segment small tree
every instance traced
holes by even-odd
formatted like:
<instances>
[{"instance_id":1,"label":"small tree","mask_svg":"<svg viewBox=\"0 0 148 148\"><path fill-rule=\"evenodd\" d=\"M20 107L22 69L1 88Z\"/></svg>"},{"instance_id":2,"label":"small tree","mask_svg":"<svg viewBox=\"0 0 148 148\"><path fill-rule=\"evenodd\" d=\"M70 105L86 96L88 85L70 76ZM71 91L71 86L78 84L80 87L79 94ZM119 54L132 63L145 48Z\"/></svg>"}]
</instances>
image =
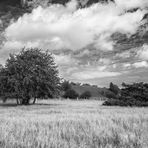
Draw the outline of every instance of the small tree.
<instances>
[{"instance_id":1,"label":"small tree","mask_svg":"<svg viewBox=\"0 0 148 148\"><path fill-rule=\"evenodd\" d=\"M58 93L60 80L58 76L58 71L53 59L51 55L48 51L44 52L38 49L23 49L19 54L15 55L10 55L4 67L0 69L0 87L1 95L5 98L9 97L17 99L17 103L20 104L28 105L31 98L35 98L33 103L35 103L36 98L52 97Z\"/></svg>"},{"instance_id":2,"label":"small tree","mask_svg":"<svg viewBox=\"0 0 148 148\"><path fill-rule=\"evenodd\" d=\"M110 86L109 90L112 91L115 95L119 95L120 94L120 90L119 87L111 82L110 85Z\"/></svg>"},{"instance_id":3,"label":"small tree","mask_svg":"<svg viewBox=\"0 0 148 148\"><path fill-rule=\"evenodd\" d=\"M63 80L65 81L61 83L61 89L64 91L70 90L72 88L70 82L65 80Z\"/></svg>"},{"instance_id":4,"label":"small tree","mask_svg":"<svg viewBox=\"0 0 148 148\"><path fill-rule=\"evenodd\" d=\"M75 99L79 97L79 95L75 90L71 89L70 89L68 90L67 90L63 96L65 98Z\"/></svg>"},{"instance_id":5,"label":"small tree","mask_svg":"<svg viewBox=\"0 0 148 148\"><path fill-rule=\"evenodd\" d=\"M80 96L80 98L85 99L89 99L91 96L91 92L90 91L87 91L83 92Z\"/></svg>"}]
</instances>

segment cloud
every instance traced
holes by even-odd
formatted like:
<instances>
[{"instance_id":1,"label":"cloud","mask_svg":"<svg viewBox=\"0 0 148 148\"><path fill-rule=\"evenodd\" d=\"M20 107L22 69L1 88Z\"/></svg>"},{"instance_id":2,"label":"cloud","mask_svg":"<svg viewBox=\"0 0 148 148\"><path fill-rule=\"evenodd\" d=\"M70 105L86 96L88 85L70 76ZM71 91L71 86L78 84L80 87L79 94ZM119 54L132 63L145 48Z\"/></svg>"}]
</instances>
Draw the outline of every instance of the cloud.
<instances>
[{"instance_id":1,"label":"cloud","mask_svg":"<svg viewBox=\"0 0 148 148\"><path fill-rule=\"evenodd\" d=\"M148 67L148 63L145 61L140 61L142 62L137 62L133 64L132 65L137 68L139 68Z\"/></svg>"},{"instance_id":2,"label":"cloud","mask_svg":"<svg viewBox=\"0 0 148 148\"><path fill-rule=\"evenodd\" d=\"M33 10L32 14L26 14L18 19L17 21L13 23L5 30L5 34L7 41L5 44L9 44L7 42L16 45L15 42L19 42L23 47L28 45L29 43L38 47L52 50L57 49L65 49L65 48L73 50L78 50L86 47L91 44L98 49L103 50L113 50L114 43L110 37L113 33L118 32L129 35L134 34L137 30L145 13L145 10L140 9L133 13L125 13L124 10L128 5L134 4L133 8L138 3L126 3L120 2L123 0L116 0L116 4L112 3L104 4L98 3L91 6L87 8L80 9L76 9L77 4L76 1L72 1L65 6L61 5L52 5L46 8L39 7Z\"/></svg>"},{"instance_id":3,"label":"cloud","mask_svg":"<svg viewBox=\"0 0 148 148\"><path fill-rule=\"evenodd\" d=\"M141 62L136 62L132 64L130 63L124 63L123 66L125 68L129 68L127 69L132 68L147 68L148 66L148 62L146 61L139 61Z\"/></svg>"},{"instance_id":4,"label":"cloud","mask_svg":"<svg viewBox=\"0 0 148 148\"><path fill-rule=\"evenodd\" d=\"M144 8L148 6L148 1L146 0L115 0L115 1L118 6L119 7L123 8L127 10L135 8Z\"/></svg>"},{"instance_id":5,"label":"cloud","mask_svg":"<svg viewBox=\"0 0 148 148\"><path fill-rule=\"evenodd\" d=\"M133 65L130 63L124 63L123 66L125 68L129 68Z\"/></svg>"},{"instance_id":6,"label":"cloud","mask_svg":"<svg viewBox=\"0 0 148 148\"><path fill-rule=\"evenodd\" d=\"M70 56L72 55L66 55L62 54L58 55L54 54L53 56L57 65L60 66L69 66L73 65L73 66L78 64L78 61L72 57Z\"/></svg>"},{"instance_id":7,"label":"cloud","mask_svg":"<svg viewBox=\"0 0 148 148\"><path fill-rule=\"evenodd\" d=\"M76 81L83 81L83 80L87 81L95 79L109 77L113 77L121 75L123 73L117 72L109 71L107 66L103 65L105 66L89 65L84 65L86 66L80 65L78 65L74 67L71 69L70 67L71 70L69 74L70 77L68 78Z\"/></svg>"},{"instance_id":8,"label":"cloud","mask_svg":"<svg viewBox=\"0 0 148 148\"><path fill-rule=\"evenodd\" d=\"M118 76L121 74L118 72L113 72L103 71L105 72L101 71L88 71L90 70L81 72L73 73L71 76L71 77L77 80L84 80L95 79L99 78L112 77Z\"/></svg>"},{"instance_id":9,"label":"cloud","mask_svg":"<svg viewBox=\"0 0 148 148\"><path fill-rule=\"evenodd\" d=\"M144 60L148 60L148 45L146 44L144 45L143 46L140 50L139 49L137 55L140 59Z\"/></svg>"},{"instance_id":10,"label":"cloud","mask_svg":"<svg viewBox=\"0 0 148 148\"><path fill-rule=\"evenodd\" d=\"M19 52L21 48L25 47L28 48L32 47L36 47L40 48L44 50L49 49L53 54L55 61L59 67L60 73L64 78L81 81L79 80L91 80L95 81L97 79L116 78L121 77L123 70L133 68L147 67L148 53L148 45L146 45L137 53L138 57L142 62L138 62L134 61L135 63L125 60L133 57L133 52L127 51L114 51L114 46L116 45L116 41L113 41L111 37L114 33L118 33L125 34L127 38L136 33L142 23L142 17L146 14L148 5L148 0L115 0L115 3L109 1L108 3L97 3L91 6L86 8L78 9L78 3L74 0L64 5L51 5L45 8L39 7L33 10L32 13L25 14L16 21L11 23L6 29L4 33L6 39L3 43L3 47L0 49L1 61L5 60L9 53L15 53ZM132 12L128 11L133 9L138 8L137 10ZM125 63L129 62L129 64Z\"/></svg>"}]
</instances>

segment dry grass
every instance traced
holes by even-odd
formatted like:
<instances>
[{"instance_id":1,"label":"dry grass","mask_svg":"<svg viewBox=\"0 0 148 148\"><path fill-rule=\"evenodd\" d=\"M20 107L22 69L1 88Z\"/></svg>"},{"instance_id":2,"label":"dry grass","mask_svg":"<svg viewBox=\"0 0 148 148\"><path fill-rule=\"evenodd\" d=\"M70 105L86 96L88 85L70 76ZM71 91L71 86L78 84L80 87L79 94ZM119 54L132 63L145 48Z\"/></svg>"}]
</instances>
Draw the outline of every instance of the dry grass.
<instances>
[{"instance_id":1,"label":"dry grass","mask_svg":"<svg viewBox=\"0 0 148 148\"><path fill-rule=\"evenodd\" d=\"M37 102L39 104L32 106L21 106L17 107L13 106L0 106L0 148L148 148L148 108L139 108L107 107L101 106L101 102L97 101L65 101L52 100L48 101Z\"/></svg>"}]
</instances>

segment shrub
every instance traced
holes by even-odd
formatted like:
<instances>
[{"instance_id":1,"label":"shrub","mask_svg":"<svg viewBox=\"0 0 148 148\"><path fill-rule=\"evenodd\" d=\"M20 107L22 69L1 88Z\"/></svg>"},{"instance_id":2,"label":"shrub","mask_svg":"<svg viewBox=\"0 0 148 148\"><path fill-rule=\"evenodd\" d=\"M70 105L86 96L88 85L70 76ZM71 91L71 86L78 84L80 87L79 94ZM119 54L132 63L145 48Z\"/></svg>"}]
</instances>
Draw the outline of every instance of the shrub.
<instances>
[{"instance_id":1,"label":"shrub","mask_svg":"<svg viewBox=\"0 0 148 148\"><path fill-rule=\"evenodd\" d=\"M148 106L148 102L144 102L136 101L134 99L123 101L125 100L112 99L105 101L103 104L103 105L108 106L138 106L139 107L144 106Z\"/></svg>"},{"instance_id":2,"label":"shrub","mask_svg":"<svg viewBox=\"0 0 148 148\"><path fill-rule=\"evenodd\" d=\"M112 91L115 95L119 95L120 94L120 90L119 87L111 82L110 85L110 86L109 90Z\"/></svg>"},{"instance_id":3,"label":"shrub","mask_svg":"<svg viewBox=\"0 0 148 148\"><path fill-rule=\"evenodd\" d=\"M64 98L75 99L79 97L79 95L75 90L71 89L70 89L68 90L67 90L63 96Z\"/></svg>"},{"instance_id":4,"label":"shrub","mask_svg":"<svg viewBox=\"0 0 148 148\"><path fill-rule=\"evenodd\" d=\"M110 99L116 99L117 98L116 94L111 91L107 91L109 92L106 92L105 97L109 98Z\"/></svg>"},{"instance_id":5,"label":"shrub","mask_svg":"<svg viewBox=\"0 0 148 148\"><path fill-rule=\"evenodd\" d=\"M80 96L80 98L85 99L89 99L91 96L91 92L90 91L87 91L83 92Z\"/></svg>"},{"instance_id":6,"label":"shrub","mask_svg":"<svg viewBox=\"0 0 148 148\"><path fill-rule=\"evenodd\" d=\"M69 81L63 80L65 81L61 83L61 89L64 91L70 90L72 87L71 88L71 83Z\"/></svg>"},{"instance_id":7,"label":"shrub","mask_svg":"<svg viewBox=\"0 0 148 148\"><path fill-rule=\"evenodd\" d=\"M109 99L102 104L105 105L110 105L110 106L114 105L117 106L115 105L122 106L148 106L148 84L142 82L140 83L127 84L123 83L122 85L123 87L120 92L120 95L116 95L116 97L112 96L114 94L108 94L110 95L106 97L111 98ZM110 87L113 88L113 84L111 82Z\"/></svg>"}]
</instances>

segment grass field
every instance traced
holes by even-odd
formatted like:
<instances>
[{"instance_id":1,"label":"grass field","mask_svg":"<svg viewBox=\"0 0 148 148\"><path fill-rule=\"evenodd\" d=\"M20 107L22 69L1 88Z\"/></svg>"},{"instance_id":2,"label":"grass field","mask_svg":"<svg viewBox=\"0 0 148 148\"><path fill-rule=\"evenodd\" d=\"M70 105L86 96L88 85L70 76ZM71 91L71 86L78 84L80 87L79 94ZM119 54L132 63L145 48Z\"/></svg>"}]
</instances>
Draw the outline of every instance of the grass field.
<instances>
[{"instance_id":1,"label":"grass field","mask_svg":"<svg viewBox=\"0 0 148 148\"><path fill-rule=\"evenodd\" d=\"M36 105L32 106L22 106L4 105L0 105L0 148L148 148L148 108L140 108L118 107L111 107L101 106L102 102L98 101L78 101L62 100L64 101L56 100L51 100L47 101L39 101Z\"/></svg>"}]
</instances>

